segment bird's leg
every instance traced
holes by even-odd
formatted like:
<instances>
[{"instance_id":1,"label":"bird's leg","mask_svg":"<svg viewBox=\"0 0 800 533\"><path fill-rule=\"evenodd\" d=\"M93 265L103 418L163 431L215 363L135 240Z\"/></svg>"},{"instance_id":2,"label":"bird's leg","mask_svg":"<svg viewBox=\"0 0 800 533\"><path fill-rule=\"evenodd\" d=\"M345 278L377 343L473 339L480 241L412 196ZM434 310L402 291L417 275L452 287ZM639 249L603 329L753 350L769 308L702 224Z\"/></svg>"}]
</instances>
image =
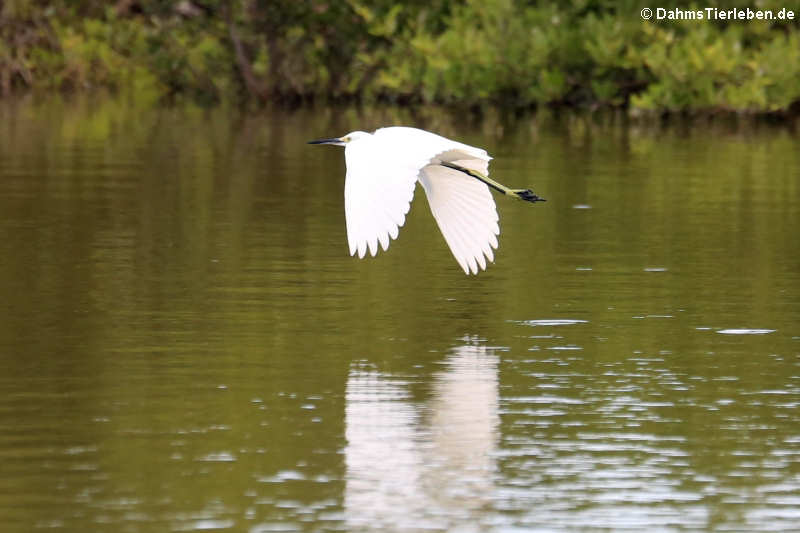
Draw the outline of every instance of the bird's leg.
<instances>
[{"instance_id":1,"label":"bird's leg","mask_svg":"<svg viewBox=\"0 0 800 533\"><path fill-rule=\"evenodd\" d=\"M543 201L547 200L538 196L529 189L512 189L491 179L479 172L472 169L466 168L449 162L441 161L441 165L464 173L484 183L488 186L503 194L511 196L521 200L532 202Z\"/></svg>"}]
</instances>

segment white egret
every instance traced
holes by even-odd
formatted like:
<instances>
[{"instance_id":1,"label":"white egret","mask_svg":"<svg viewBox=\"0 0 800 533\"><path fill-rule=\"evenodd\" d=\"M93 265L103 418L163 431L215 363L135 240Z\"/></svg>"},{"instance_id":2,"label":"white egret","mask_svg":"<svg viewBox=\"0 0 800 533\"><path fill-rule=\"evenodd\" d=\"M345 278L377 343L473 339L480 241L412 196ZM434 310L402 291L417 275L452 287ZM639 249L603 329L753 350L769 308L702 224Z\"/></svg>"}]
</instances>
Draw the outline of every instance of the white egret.
<instances>
[{"instance_id":1,"label":"white egret","mask_svg":"<svg viewBox=\"0 0 800 533\"><path fill-rule=\"evenodd\" d=\"M530 202L544 201L528 189L511 189L488 178L488 165L491 158L485 150L457 142L427 131L409 127L385 127L370 133L356 130L342 137L310 141L309 144L330 144L345 147L346 172L345 191L345 216L350 254L363 258L368 250L373 257L381 246L386 251L391 239L395 239L409 209L415 185L418 180L424 189L433 215L452 253L466 274L485 269L488 261L494 261L493 249L498 247L499 219L489 187L506 195Z\"/></svg>"}]
</instances>

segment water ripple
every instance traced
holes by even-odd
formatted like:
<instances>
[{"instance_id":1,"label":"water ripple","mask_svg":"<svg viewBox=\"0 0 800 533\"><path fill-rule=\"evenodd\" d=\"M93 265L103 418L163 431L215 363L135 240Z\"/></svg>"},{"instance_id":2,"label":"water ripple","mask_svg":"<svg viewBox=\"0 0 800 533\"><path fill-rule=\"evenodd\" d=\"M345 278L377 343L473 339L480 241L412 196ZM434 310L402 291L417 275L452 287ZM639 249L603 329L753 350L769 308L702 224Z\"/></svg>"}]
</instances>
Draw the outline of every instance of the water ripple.
<instances>
[{"instance_id":1,"label":"water ripple","mask_svg":"<svg viewBox=\"0 0 800 533\"><path fill-rule=\"evenodd\" d=\"M518 322L518 323L533 327L540 326L555 326L570 325L588 323L588 320L574 319L538 319L536 320L527 320Z\"/></svg>"},{"instance_id":2,"label":"water ripple","mask_svg":"<svg viewBox=\"0 0 800 533\"><path fill-rule=\"evenodd\" d=\"M716 332L720 334L735 335L760 335L772 333L777 330L771 329L721 329Z\"/></svg>"}]
</instances>

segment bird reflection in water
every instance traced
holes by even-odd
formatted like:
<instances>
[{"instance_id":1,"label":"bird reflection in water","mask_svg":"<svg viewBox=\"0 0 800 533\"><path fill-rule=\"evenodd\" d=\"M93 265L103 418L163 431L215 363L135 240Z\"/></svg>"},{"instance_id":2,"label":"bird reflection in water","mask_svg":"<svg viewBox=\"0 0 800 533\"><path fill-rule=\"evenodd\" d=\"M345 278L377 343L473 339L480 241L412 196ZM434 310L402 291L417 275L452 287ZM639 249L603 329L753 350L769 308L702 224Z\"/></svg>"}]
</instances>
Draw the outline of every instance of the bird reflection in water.
<instances>
[{"instance_id":1,"label":"bird reflection in water","mask_svg":"<svg viewBox=\"0 0 800 533\"><path fill-rule=\"evenodd\" d=\"M411 398L408 382L362 366L351 369L346 390L346 469L345 512L348 525L352 527L369 527L381 530L449 529L456 525L471 524L477 528L479 517L490 503L495 465L493 458L498 436L498 358L489 347L468 344L455 347L444 363L444 370L433 374L432 393L427 402Z\"/></svg>"}]
</instances>

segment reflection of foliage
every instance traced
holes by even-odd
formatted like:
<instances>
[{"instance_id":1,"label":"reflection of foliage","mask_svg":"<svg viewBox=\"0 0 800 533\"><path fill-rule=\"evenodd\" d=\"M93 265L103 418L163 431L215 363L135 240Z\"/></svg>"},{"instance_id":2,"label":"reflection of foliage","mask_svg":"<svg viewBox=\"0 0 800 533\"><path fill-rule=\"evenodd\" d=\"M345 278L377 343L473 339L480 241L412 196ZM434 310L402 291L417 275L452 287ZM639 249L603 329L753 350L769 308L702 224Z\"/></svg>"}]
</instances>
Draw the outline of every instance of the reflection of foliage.
<instances>
[{"instance_id":1,"label":"reflection of foliage","mask_svg":"<svg viewBox=\"0 0 800 533\"><path fill-rule=\"evenodd\" d=\"M569 3L504 0L416 0L409 2L349 0L330 1L294 0L118 0L113 6L94 0L10 0L0 7L0 88L5 94L15 87L130 89L154 96L184 94L211 101L243 93L259 99L353 98L479 104L486 102L515 106L551 104L630 106L635 109L692 110L785 111L800 100L800 21L773 21L642 21L640 1L581 0ZM774 0L763 0L757 8L778 11L785 6Z\"/></svg>"}]
</instances>

